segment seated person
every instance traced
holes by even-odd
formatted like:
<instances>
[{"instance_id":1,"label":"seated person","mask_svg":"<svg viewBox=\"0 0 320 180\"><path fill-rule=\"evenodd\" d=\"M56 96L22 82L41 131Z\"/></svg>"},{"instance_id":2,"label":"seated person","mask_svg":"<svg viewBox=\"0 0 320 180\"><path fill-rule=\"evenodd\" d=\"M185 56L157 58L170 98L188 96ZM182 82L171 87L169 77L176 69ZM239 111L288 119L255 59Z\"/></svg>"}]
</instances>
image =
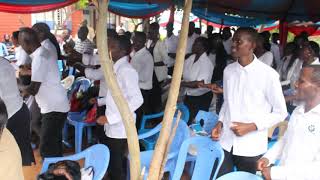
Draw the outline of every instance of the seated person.
<instances>
[{"instance_id":1,"label":"seated person","mask_svg":"<svg viewBox=\"0 0 320 180\"><path fill-rule=\"evenodd\" d=\"M257 169L263 172L262 174L266 180L274 179L279 180L311 180L320 179L320 146L319 142L320 134L320 90L320 65L308 65L303 68L299 79L296 84L297 91L297 98L303 105L298 106L294 111L291 116L287 130L283 138L278 141L257 163ZM270 166L278 159L280 159L279 166Z\"/></svg>"}]
</instances>

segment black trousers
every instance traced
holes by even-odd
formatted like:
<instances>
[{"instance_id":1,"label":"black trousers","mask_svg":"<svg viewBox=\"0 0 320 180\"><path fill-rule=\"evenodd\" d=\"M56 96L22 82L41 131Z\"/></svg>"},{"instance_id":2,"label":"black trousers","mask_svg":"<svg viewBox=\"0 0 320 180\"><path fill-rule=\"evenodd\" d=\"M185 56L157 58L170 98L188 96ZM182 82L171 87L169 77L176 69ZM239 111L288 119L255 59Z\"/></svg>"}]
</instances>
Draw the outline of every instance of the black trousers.
<instances>
[{"instance_id":1,"label":"black trousers","mask_svg":"<svg viewBox=\"0 0 320 180\"><path fill-rule=\"evenodd\" d=\"M161 111L162 106L162 102L161 97L162 94L161 90L162 92L161 85L160 87L161 82L159 82L155 74L155 71L153 74L153 87L151 91L152 95L151 93L151 109L152 113L157 113Z\"/></svg>"},{"instance_id":2,"label":"black trousers","mask_svg":"<svg viewBox=\"0 0 320 180\"><path fill-rule=\"evenodd\" d=\"M42 118L40 142L40 154L42 158L49 157L59 157L63 155L62 142L62 133L64 125L65 122L67 117L67 113L57 112L49 112L51 113L42 114Z\"/></svg>"},{"instance_id":3,"label":"black trousers","mask_svg":"<svg viewBox=\"0 0 320 180\"><path fill-rule=\"evenodd\" d=\"M186 96L184 102L189 109L190 113L189 122L188 120L188 125L192 124L195 117L199 110L201 110L208 111L210 106L210 105L213 95L211 91L200 96Z\"/></svg>"},{"instance_id":4,"label":"black trousers","mask_svg":"<svg viewBox=\"0 0 320 180\"><path fill-rule=\"evenodd\" d=\"M137 130L139 130L141 126L141 120L143 116L143 115L148 114L152 114L152 90L146 90L140 89L144 100L143 104L136 110L137 117L136 120L136 126Z\"/></svg>"},{"instance_id":5,"label":"black trousers","mask_svg":"<svg viewBox=\"0 0 320 180\"><path fill-rule=\"evenodd\" d=\"M237 169L237 171L243 171L255 174L257 170L256 168L257 162L261 157L262 155L251 157L240 156L234 155L233 156L232 149L231 148L231 152L225 151L224 149L224 156L225 154L224 160L222 164L218 173L217 178L226 174L234 171L234 167L238 168Z\"/></svg>"},{"instance_id":6,"label":"black trousers","mask_svg":"<svg viewBox=\"0 0 320 180\"><path fill-rule=\"evenodd\" d=\"M174 66L170 67L168 67L168 75L172 76L173 74Z\"/></svg>"},{"instance_id":7,"label":"black trousers","mask_svg":"<svg viewBox=\"0 0 320 180\"><path fill-rule=\"evenodd\" d=\"M95 130L95 134L99 142L102 143L106 136L104 130L104 126L102 125L96 124ZM105 116L106 105L102 106L98 106L97 111L97 119L100 116Z\"/></svg>"},{"instance_id":8,"label":"black trousers","mask_svg":"<svg viewBox=\"0 0 320 180\"><path fill-rule=\"evenodd\" d=\"M111 180L122 180L126 179L126 175L125 171L126 167L126 159L125 155L127 154L128 145L127 143L127 139L120 139L110 138L106 136L106 137L103 142L109 149L110 151L110 161L108 169L108 173Z\"/></svg>"},{"instance_id":9,"label":"black trousers","mask_svg":"<svg viewBox=\"0 0 320 180\"><path fill-rule=\"evenodd\" d=\"M31 145L30 123L30 115L28 107L23 102L23 105L20 110L16 112L13 116L8 119L7 128L11 133L14 137L18 145L21 152L22 161L22 165L25 166L29 166L33 163L35 163L35 161L33 151Z\"/></svg>"}]
</instances>

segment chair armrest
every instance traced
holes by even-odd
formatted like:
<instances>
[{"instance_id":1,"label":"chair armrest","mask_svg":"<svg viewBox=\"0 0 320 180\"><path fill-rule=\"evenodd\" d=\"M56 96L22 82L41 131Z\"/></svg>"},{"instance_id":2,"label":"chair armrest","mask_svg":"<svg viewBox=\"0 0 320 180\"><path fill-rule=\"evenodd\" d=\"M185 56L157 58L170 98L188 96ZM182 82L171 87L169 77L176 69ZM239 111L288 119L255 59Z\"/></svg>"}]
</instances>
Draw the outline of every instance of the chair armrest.
<instances>
[{"instance_id":1,"label":"chair armrest","mask_svg":"<svg viewBox=\"0 0 320 180\"><path fill-rule=\"evenodd\" d=\"M139 130L145 129L145 126L148 120L149 122L150 120L162 117L164 114L164 112L160 112L160 113L148 115L143 115L141 122L141 126Z\"/></svg>"},{"instance_id":2,"label":"chair armrest","mask_svg":"<svg viewBox=\"0 0 320 180\"><path fill-rule=\"evenodd\" d=\"M138 139L139 137L139 140L147 138L157 134L158 133L159 133L162 127L162 124L161 123L159 124L155 127L150 130L150 131L143 133L139 134Z\"/></svg>"}]
</instances>

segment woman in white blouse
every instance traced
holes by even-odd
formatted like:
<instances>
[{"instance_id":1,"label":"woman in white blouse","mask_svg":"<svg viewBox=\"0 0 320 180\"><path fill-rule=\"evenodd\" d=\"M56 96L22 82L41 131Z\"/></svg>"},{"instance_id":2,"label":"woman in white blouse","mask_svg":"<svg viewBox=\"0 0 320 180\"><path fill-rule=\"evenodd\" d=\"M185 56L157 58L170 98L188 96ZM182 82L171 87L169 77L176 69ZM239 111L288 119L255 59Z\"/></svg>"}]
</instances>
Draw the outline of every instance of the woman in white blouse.
<instances>
[{"instance_id":1,"label":"woman in white blouse","mask_svg":"<svg viewBox=\"0 0 320 180\"><path fill-rule=\"evenodd\" d=\"M265 42L265 40L262 35L259 35L258 39L257 40L256 47L254 51L255 54L259 60L268 65L271 66L273 65L273 62L274 58L272 52L271 52L265 48L264 44Z\"/></svg>"}]
</instances>

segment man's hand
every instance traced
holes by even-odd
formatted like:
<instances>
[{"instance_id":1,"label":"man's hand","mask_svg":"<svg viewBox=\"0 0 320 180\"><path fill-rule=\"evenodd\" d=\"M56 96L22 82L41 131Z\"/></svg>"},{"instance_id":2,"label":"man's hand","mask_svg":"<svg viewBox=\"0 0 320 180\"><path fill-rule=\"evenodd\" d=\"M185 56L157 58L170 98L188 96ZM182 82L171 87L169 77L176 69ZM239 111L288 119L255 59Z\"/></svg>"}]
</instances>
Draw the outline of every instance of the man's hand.
<instances>
[{"instance_id":1,"label":"man's hand","mask_svg":"<svg viewBox=\"0 0 320 180\"><path fill-rule=\"evenodd\" d=\"M271 180L271 167L265 167L267 168L263 168L263 170L261 172L265 180Z\"/></svg>"},{"instance_id":2,"label":"man's hand","mask_svg":"<svg viewBox=\"0 0 320 180\"><path fill-rule=\"evenodd\" d=\"M212 84L199 84L200 87L204 88L208 88L209 89L214 93L218 94L222 94L223 93L223 89L216 84L214 83Z\"/></svg>"},{"instance_id":3,"label":"man's hand","mask_svg":"<svg viewBox=\"0 0 320 180\"><path fill-rule=\"evenodd\" d=\"M219 121L218 122L214 128L212 129L211 136L214 141L218 141L220 138L222 130L222 127L223 123Z\"/></svg>"},{"instance_id":4,"label":"man's hand","mask_svg":"<svg viewBox=\"0 0 320 180\"><path fill-rule=\"evenodd\" d=\"M262 158L258 160L257 163L257 169L258 171L262 171L263 169L268 167L269 161L267 158Z\"/></svg>"},{"instance_id":5,"label":"man's hand","mask_svg":"<svg viewBox=\"0 0 320 180\"><path fill-rule=\"evenodd\" d=\"M246 123L236 122L232 122L233 125L229 128L238 136L243 136L249 133L250 132L257 130L257 128L255 124L256 123Z\"/></svg>"},{"instance_id":6,"label":"man's hand","mask_svg":"<svg viewBox=\"0 0 320 180\"><path fill-rule=\"evenodd\" d=\"M99 116L96 121L99 125L103 125L107 123L108 123L107 117L105 116Z\"/></svg>"}]
</instances>

